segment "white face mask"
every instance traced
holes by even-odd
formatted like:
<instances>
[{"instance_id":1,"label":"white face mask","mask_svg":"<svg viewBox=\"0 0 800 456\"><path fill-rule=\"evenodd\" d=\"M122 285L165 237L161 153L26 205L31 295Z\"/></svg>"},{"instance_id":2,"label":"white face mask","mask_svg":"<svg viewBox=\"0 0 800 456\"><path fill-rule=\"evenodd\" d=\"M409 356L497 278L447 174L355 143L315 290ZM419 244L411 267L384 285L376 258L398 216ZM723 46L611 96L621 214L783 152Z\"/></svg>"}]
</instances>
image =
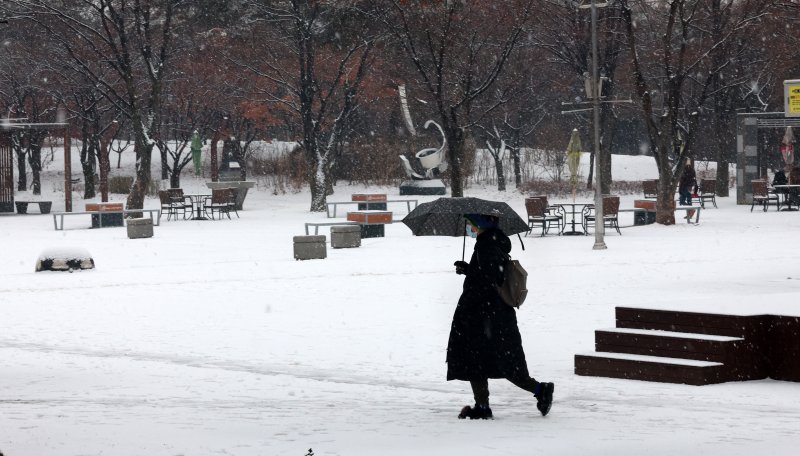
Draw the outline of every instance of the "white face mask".
<instances>
[{"instance_id":1,"label":"white face mask","mask_svg":"<svg viewBox=\"0 0 800 456\"><path fill-rule=\"evenodd\" d=\"M472 238L477 238L478 233L472 225L468 223L465 227L466 231L466 234Z\"/></svg>"}]
</instances>

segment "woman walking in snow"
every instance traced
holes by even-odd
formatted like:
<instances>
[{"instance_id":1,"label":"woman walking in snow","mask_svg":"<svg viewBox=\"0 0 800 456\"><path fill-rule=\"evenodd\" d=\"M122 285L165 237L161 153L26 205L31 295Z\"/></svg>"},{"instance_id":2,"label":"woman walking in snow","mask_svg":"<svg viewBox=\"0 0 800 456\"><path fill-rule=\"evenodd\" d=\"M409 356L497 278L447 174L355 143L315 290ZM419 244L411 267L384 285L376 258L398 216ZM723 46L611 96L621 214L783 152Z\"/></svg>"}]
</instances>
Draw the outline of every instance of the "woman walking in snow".
<instances>
[{"instance_id":1,"label":"woman walking in snow","mask_svg":"<svg viewBox=\"0 0 800 456\"><path fill-rule=\"evenodd\" d=\"M687 159L684 169L679 182L679 205L684 206L692 206L692 194L697 184L696 175L691 159Z\"/></svg>"},{"instance_id":2,"label":"woman walking in snow","mask_svg":"<svg viewBox=\"0 0 800 456\"><path fill-rule=\"evenodd\" d=\"M537 408L544 417L551 408L554 387L553 383L538 382L529 376L514 309L502 301L496 289L503 281L503 267L511 250L511 241L498 227L496 217L472 214L466 216L469 234L477 239L470 262L459 261L455 263L457 273L465 275L462 294L458 302L453 318L447 352L447 380L458 380L469 381L474 395L475 407L465 406L457 417L475 419L489 419L493 417L489 402L488 378L505 378L517 386L533 394L537 399Z\"/></svg>"}]
</instances>

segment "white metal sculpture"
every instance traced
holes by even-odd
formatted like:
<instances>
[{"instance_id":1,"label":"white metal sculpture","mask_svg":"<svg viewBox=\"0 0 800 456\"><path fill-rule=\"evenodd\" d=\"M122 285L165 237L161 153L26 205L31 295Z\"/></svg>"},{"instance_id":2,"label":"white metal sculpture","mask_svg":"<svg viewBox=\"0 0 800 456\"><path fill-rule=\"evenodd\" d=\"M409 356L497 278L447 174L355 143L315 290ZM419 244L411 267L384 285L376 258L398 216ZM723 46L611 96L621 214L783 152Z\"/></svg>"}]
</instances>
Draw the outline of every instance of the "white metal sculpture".
<instances>
[{"instance_id":1,"label":"white metal sculpture","mask_svg":"<svg viewBox=\"0 0 800 456\"><path fill-rule=\"evenodd\" d=\"M400 187L401 195L410 194L445 194L445 185L437 176L447 170L445 151L447 143L446 137L441 126L433 120L429 120L423 125L426 129L433 125L438 129L442 137L442 143L440 147L425 148L417 152L415 156L424 170L424 175L415 172L409 160L403 155L399 155L404 171L411 181L403 182ZM398 90L403 118L411 136L418 136L408 106L407 92L404 85L399 85Z\"/></svg>"},{"instance_id":2,"label":"white metal sculpture","mask_svg":"<svg viewBox=\"0 0 800 456\"><path fill-rule=\"evenodd\" d=\"M433 178L436 171L440 173L446 171L447 167L444 152L447 143L445 135L440 125L432 120L428 120L423 127L427 129L432 124L438 128L442 137L442 145L438 148L426 148L419 151L415 155L424 169L426 178Z\"/></svg>"}]
</instances>

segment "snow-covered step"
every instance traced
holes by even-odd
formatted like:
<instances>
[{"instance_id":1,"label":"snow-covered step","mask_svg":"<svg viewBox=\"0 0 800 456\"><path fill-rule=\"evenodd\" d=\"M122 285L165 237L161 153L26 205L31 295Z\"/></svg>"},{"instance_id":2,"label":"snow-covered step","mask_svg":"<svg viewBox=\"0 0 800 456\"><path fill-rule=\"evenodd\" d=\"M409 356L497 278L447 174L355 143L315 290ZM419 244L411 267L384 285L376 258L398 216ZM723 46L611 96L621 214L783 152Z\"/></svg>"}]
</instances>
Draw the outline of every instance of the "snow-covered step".
<instances>
[{"instance_id":1,"label":"snow-covered step","mask_svg":"<svg viewBox=\"0 0 800 456\"><path fill-rule=\"evenodd\" d=\"M622 328L663 330L675 332L698 333L736 337L747 337L750 330L749 320L746 316L670 310L622 307L617 307L615 311L616 317L616 326Z\"/></svg>"},{"instance_id":2,"label":"snow-covered step","mask_svg":"<svg viewBox=\"0 0 800 456\"><path fill-rule=\"evenodd\" d=\"M681 338L686 338L724 342L745 340L741 337L722 336L706 334L658 330L644 329L622 328L605 328L597 331L612 332L627 334L652 335L659 336Z\"/></svg>"},{"instance_id":3,"label":"snow-covered step","mask_svg":"<svg viewBox=\"0 0 800 456\"><path fill-rule=\"evenodd\" d=\"M655 330L619 328L606 329L596 330L595 335L595 350L599 352L614 352L665 357L691 359L704 361L725 362L732 355L746 350L743 338L737 337Z\"/></svg>"},{"instance_id":4,"label":"snow-covered step","mask_svg":"<svg viewBox=\"0 0 800 456\"><path fill-rule=\"evenodd\" d=\"M577 354L574 356L600 358L604 359L625 360L643 362L668 364L675 366L704 367L715 367L722 366L724 363L684 359L682 358L676 358L642 355L621 353L601 352L589 352L591 353Z\"/></svg>"},{"instance_id":5,"label":"snow-covered step","mask_svg":"<svg viewBox=\"0 0 800 456\"><path fill-rule=\"evenodd\" d=\"M704 385L723 382L729 380L724 363L677 358L663 357L618 353L595 353L575 354L575 375L593 376L674 383L681 383L693 385Z\"/></svg>"}]
</instances>

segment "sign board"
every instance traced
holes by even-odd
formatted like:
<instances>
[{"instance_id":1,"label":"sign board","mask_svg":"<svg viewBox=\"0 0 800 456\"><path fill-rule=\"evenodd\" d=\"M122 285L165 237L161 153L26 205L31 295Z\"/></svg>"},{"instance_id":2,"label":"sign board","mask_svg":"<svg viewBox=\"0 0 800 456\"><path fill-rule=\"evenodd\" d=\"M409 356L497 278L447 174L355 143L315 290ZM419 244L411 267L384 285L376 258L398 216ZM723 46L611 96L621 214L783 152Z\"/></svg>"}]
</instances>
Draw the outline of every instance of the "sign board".
<instances>
[{"instance_id":1,"label":"sign board","mask_svg":"<svg viewBox=\"0 0 800 456\"><path fill-rule=\"evenodd\" d=\"M800 79L794 80L784 80L784 107L786 117L800 117Z\"/></svg>"}]
</instances>

